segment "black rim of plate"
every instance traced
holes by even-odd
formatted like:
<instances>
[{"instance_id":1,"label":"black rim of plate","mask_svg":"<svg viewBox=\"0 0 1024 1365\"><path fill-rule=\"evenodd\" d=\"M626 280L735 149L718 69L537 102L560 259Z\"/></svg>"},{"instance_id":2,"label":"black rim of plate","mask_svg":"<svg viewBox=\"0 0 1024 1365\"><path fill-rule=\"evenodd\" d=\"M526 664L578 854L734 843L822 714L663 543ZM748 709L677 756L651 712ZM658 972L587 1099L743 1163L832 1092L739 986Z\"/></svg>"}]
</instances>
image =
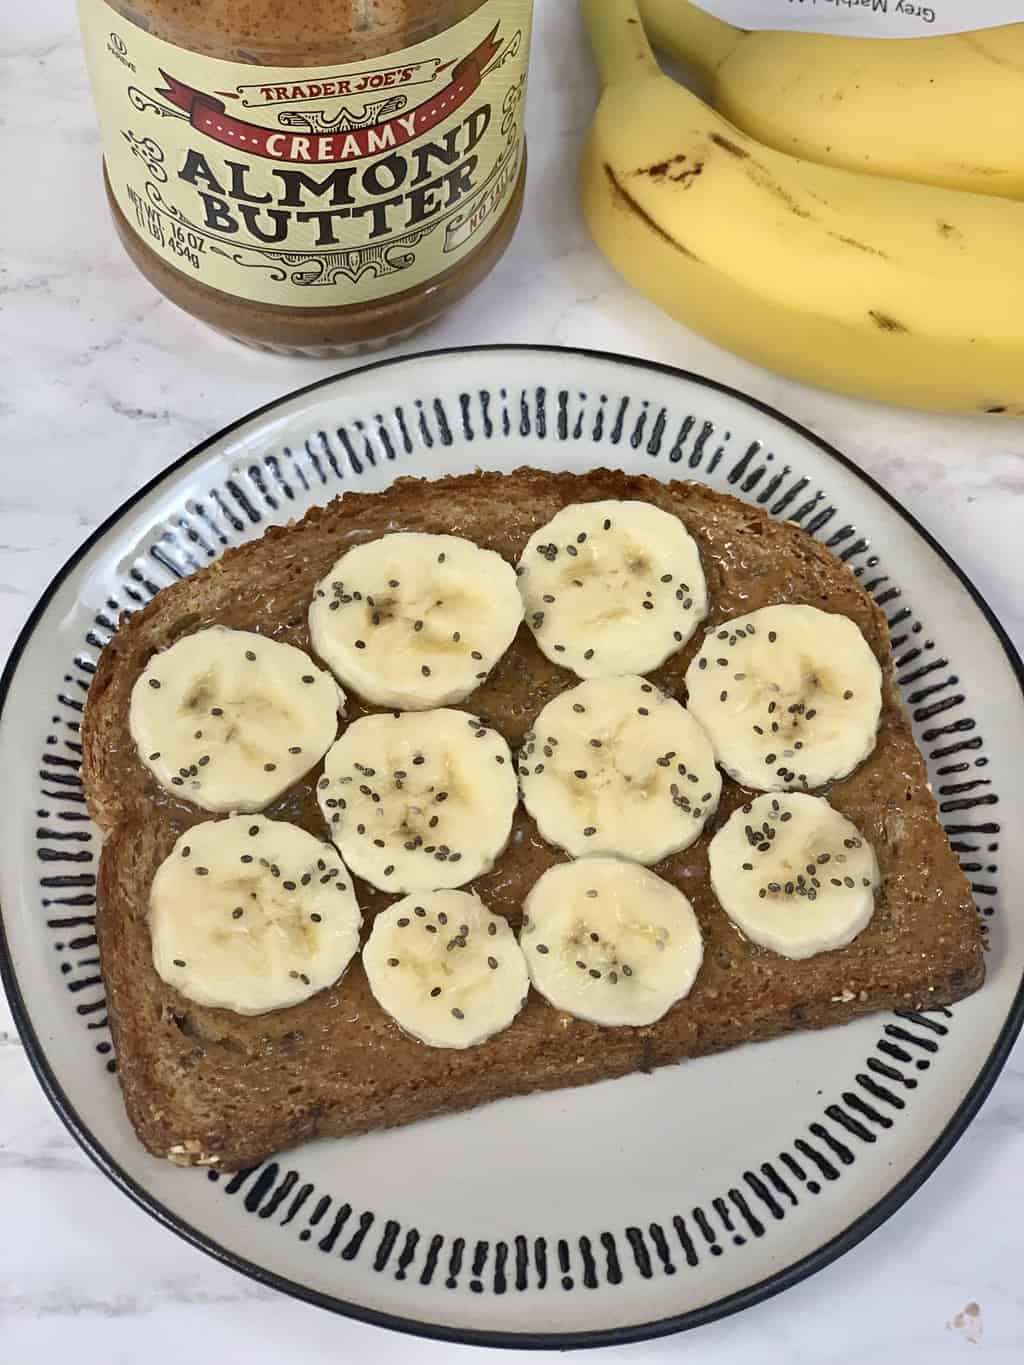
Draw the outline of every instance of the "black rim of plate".
<instances>
[{"instance_id":1,"label":"black rim of plate","mask_svg":"<svg viewBox=\"0 0 1024 1365\"><path fill-rule=\"evenodd\" d=\"M761 1302L818 1272L847 1252L896 1212L938 1167L964 1133L993 1086L1024 1023L1024 975L996 1042L961 1104L931 1147L886 1195L838 1235L797 1262L740 1291L693 1310L642 1324L580 1332L528 1332L449 1327L372 1309L308 1287L235 1254L186 1222L131 1177L92 1133L69 1100L47 1058L15 974L0 907L0 974L27 1057L50 1103L75 1140L105 1175L141 1208L193 1246L260 1283L344 1316L418 1336L463 1344L528 1349L595 1348L652 1339L709 1323ZM893 510L957 577L998 639L1024 697L1024 661L977 588L930 533L874 479L828 442L767 404L712 379L665 364L583 348L513 344L490 344L435 350L381 360L314 381L251 411L190 449L125 500L68 559L48 585L21 630L0 677L0 724L19 661L53 595L89 550L149 493L237 429L286 403L344 379L406 363L454 355L519 352L572 356L665 374L731 397L782 424L854 475Z\"/></svg>"}]
</instances>

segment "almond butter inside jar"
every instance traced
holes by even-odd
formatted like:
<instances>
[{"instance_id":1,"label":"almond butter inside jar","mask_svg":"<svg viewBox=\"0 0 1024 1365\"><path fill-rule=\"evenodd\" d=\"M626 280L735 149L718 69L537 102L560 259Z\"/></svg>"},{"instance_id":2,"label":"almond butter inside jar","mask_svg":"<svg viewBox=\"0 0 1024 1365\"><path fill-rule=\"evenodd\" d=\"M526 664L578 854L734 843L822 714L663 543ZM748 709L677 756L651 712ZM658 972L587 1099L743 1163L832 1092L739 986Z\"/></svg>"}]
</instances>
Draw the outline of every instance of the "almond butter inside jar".
<instances>
[{"instance_id":1,"label":"almond butter inside jar","mask_svg":"<svg viewBox=\"0 0 1024 1365\"><path fill-rule=\"evenodd\" d=\"M520 215L525 173L523 117L533 0L80 0L82 31L102 136L106 190L116 226L129 256L155 288L193 316L243 342L280 353L316 356L352 353L405 335L431 322L480 283L506 249Z\"/></svg>"}]
</instances>

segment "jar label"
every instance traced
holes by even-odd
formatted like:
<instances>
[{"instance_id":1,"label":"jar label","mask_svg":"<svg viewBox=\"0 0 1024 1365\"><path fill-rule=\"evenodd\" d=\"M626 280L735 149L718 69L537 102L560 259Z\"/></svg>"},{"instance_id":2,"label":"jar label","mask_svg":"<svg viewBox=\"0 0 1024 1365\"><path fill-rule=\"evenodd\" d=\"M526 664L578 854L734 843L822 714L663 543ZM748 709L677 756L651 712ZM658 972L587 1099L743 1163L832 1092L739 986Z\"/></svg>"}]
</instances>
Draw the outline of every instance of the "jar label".
<instances>
[{"instance_id":1,"label":"jar label","mask_svg":"<svg viewBox=\"0 0 1024 1365\"><path fill-rule=\"evenodd\" d=\"M200 282L242 299L294 308L360 305L424 284L471 253L494 230L516 187L523 156L523 116L533 0L488 0L472 15L424 43L361 62L320 67L274 68L220 60L170 44L121 18L102 0L79 0L83 39L98 112L108 180L121 212L143 241L171 265Z\"/></svg>"},{"instance_id":2,"label":"jar label","mask_svg":"<svg viewBox=\"0 0 1024 1365\"><path fill-rule=\"evenodd\" d=\"M1018 23L1024 20L1024 3L1020 0L932 0L931 5L914 0L820 0L794 5L793 0L694 0L699 7L733 25L752 30L797 30L858 37L896 38L953 34Z\"/></svg>"}]
</instances>

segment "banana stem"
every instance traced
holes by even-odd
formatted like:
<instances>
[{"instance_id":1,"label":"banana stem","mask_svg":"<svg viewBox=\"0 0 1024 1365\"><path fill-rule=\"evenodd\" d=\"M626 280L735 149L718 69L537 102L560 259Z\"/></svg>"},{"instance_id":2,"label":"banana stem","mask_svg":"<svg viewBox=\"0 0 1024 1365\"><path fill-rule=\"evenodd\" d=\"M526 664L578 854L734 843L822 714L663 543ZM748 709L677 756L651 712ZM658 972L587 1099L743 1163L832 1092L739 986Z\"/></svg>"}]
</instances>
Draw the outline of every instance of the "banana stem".
<instances>
[{"instance_id":1,"label":"banana stem","mask_svg":"<svg viewBox=\"0 0 1024 1365\"><path fill-rule=\"evenodd\" d=\"M581 8L592 46L595 62L604 85L636 80L640 75L656 73L659 69L641 21L636 0L581 0Z\"/></svg>"},{"instance_id":2,"label":"banana stem","mask_svg":"<svg viewBox=\"0 0 1024 1365\"><path fill-rule=\"evenodd\" d=\"M697 75L707 84L712 84L718 69L744 35L744 31L725 22L684 0L639 0L640 14L650 40L655 47Z\"/></svg>"}]
</instances>

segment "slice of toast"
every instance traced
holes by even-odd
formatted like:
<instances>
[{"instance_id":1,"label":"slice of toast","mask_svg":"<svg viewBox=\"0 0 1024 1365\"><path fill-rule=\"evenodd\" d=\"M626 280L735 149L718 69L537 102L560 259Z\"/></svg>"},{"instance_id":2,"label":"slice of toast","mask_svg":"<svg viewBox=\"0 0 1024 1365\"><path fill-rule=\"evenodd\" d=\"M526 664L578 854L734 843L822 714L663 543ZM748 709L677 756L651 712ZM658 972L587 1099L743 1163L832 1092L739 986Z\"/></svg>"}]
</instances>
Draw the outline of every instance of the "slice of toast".
<instances>
[{"instance_id":1,"label":"slice of toast","mask_svg":"<svg viewBox=\"0 0 1024 1365\"><path fill-rule=\"evenodd\" d=\"M286 528L276 528L160 594L122 627L102 653L85 714L83 774L90 812L106 833L100 868L97 931L119 1073L130 1118L147 1149L181 1163L238 1169L318 1133L352 1134L476 1106L489 1100L606 1079L796 1030L837 1024L872 1010L943 1006L975 990L984 978L983 935L967 884L946 839L897 690L885 618L846 566L795 525L773 520L764 511L695 483L669 483L603 469L580 475L521 469L511 474L480 473L430 482L404 478L380 494L349 493ZM146 909L151 878L184 827L210 817L161 791L136 756L127 723L131 688L152 653L209 623L260 631L309 650L307 611L314 585L350 545L398 529L456 533L515 561L531 534L567 503L608 498L647 500L680 517L699 544L711 598L710 625L773 602L806 603L846 615L860 627L883 667L883 706L876 750L851 776L832 785L827 797L872 841L882 878L872 922L848 947L795 962L749 944L729 923L709 889L707 841L747 795L727 778L719 810L697 843L654 868L690 897L706 938L704 963L692 993L652 1026L604 1029L559 1012L533 992L513 1025L483 1045L463 1051L432 1049L405 1035L374 1001L358 959L340 983L299 1005L254 1018L196 1005L162 982L152 966ZM489 679L463 704L517 745L541 706L576 679L543 658L525 626ZM524 896L539 874L565 856L546 845L521 806L510 844L494 869L470 887L518 928ZM313 793L320 766L266 812L327 836ZM650 675L661 688L685 700L683 676L699 638ZM356 882L367 930L388 896ZM350 696L348 719L370 710Z\"/></svg>"}]
</instances>

